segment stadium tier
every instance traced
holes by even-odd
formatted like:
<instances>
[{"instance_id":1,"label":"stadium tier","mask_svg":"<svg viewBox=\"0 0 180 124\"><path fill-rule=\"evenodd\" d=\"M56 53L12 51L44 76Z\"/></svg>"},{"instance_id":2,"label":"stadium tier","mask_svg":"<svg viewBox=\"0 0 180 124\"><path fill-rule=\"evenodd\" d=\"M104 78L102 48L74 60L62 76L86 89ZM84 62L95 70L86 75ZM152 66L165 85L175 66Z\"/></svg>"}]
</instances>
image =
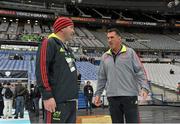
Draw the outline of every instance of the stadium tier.
<instances>
[{"instance_id":1,"label":"stadium tier","mask_svg":"<svg viewBox=\"0 0 180 124\"><path fill-rule=\"evenodd\" d=\"M23 70L28 71L29 77L30 80L33 81L35 80L35 58L36 60L35 52L23 52L9 51L3 52L5 51L0 51L0 70ZM76 65L78 69L82 75L82 80L97 80L97 66L94 65L88 62L76 62ZM23 59L24 60L9 60L10 56L13 56L13 58L15 54L21 55ZM32 59L33 56L33 61Z\"/></svg>"},{"instance_id":2,"label":"stadium tier","mask_svg":"<svg viewBox=\"0 0 180 124\"><path fill-rule=\"evenodd\" d=\"M147 64L148 63L144 64L145 69L147 73L148 80L152 81L152 83L154 83L163 87L168 88L174 90L178 89L177 88L177 84L180 80L180 67L175 65L167 64L159 64L149 63ZM170 74L170 72L171 68L174 72L174 74Z\"/></svg>"},{"instance_id":3,"label":"stadium tier","mask_svg":"<svg viewBox=\"0 0 180 124\"><path fill-rule=\"evenodd\" d=\"M176 34L160 34L140 33L136 33L120 32L121 37L124 44L135 49L141 49L152 50L156 49L165 50L176 50L180 49L180 36ZM39 42L41 36L43 36L47 37L52 31L51 29L52 27L48 25L42 25L37 23L33 24L28 23L22 24L11 22L2 22L0 25L0 39L3 40L20 40L26 42L31 41L35 42ZM75 27L75 37L70 41L68 42L72 45L73 44L78 44L82 46L82 47L97 48L107 48L108 46L106 35L103 31L99 31L93 30L83 27Z\"/></svg>"},{"instance_id":4,"label":"stadium tier","mask_svg":"<svg viewBox=\"0 0 180 124\"><path fill-rule=\"evenodd\" d=\"M36 52L25 52L7 51L0 51L0 70L23 70L28 71L29 77L29 78L31 81L35 81L35 66ZM144 63L144 66L147 73L148 78L151 82L164 87L174 90L176 90L176 86L178 82L180 79L180 67L175 65L167 64L162 64L148 63ZM77 60L76 64L77 68L81 75L82 75L81 80L97 80L98 68L100 66L96 66L92 64L89 62L78 62ZM10 56L15 56L13 55L18 54L22 56L23 58L23 60L9 60ZM173 69L175 73L176 74L170 74L170 70ZM33 56L33 60L32 58ZM157 74L158 72L158 76Z\"/></svg>"}]
</instances>

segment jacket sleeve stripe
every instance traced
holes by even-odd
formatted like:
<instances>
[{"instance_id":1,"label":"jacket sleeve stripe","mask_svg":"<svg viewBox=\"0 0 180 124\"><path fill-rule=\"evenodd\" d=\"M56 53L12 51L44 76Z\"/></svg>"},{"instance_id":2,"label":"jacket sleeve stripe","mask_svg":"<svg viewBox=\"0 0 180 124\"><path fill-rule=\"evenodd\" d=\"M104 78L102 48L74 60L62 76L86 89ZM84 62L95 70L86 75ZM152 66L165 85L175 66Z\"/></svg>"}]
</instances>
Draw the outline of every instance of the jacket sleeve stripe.
<instances>
[{"instance_id":1,"label":"jacket sleeve stripe","mask_svg":"<svg viewBox=\"0 0 180 124\"><path fill-rule=\"evenodd\" d=\"M47 52L46 54L48 41L46 38L42 43L42 45L40 53L40 65L41 75L42 81L44 86L47 91L51 91L51 87L49 85L47 73L46 62L46 56Z\"/></svg>"},{"instance_id":2,"label":"jacket sleeve stripe","mask_svg":"<svg viewBox=\"0 0 180 124\"><path fill-rule=\"evenodd\" d=\"M147 73L139 57L136 53L135 56L139 62L139 63L141 66L144 72L146 80L145 82L147 82L148 77L147 79Z\"/></svg>"}]
</instances>

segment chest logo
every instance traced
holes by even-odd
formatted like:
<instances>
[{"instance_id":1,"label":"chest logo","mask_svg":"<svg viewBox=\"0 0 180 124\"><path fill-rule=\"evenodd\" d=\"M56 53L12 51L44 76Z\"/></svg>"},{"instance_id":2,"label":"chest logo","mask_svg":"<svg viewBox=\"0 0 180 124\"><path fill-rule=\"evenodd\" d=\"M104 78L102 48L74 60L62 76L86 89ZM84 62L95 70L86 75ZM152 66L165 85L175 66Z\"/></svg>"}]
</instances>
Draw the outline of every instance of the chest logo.
<instances>
[{"instance_id":1,"label":"chest logo","mask_svg":"<svg viewBox=\"0 0 180 124\"><path fill-rule=\"evenodd\" d=\"M61 52L65 52L66 51L62 48L61 47L59 51Z\"/></svg>"}]
</instances>

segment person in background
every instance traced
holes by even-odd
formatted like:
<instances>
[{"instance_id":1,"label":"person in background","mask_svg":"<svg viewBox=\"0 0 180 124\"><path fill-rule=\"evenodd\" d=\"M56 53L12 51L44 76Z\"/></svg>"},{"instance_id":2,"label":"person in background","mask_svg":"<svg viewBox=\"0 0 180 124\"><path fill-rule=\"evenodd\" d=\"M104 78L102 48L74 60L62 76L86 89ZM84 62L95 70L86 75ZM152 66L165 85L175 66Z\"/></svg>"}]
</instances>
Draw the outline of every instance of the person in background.
<instances>
[{"instance_id":1,"label":"person in background","mask_svg":"<svg viewBox=\"0 0 180 124\"><path fill-rule=\"evenodd\" d=\"M14 96L12 89L11 88L11 84L10 83L6 83L5 82L4 87L2 91L3 99L4 103L3 116L4 114L3 118L5 119L8 118L12 118L12 110L13 98L13 94Z\"/></svg>"},{"instance_id":2,"label":"person in background","mask_svg":"<svg viewBox=\"0 0 180 124\"><path fill-rule=\"evenodd\" d=\"M87 83L84 87L84 93L86 104L86 110L88 113L88 107L90 111L90 115L92 112L92 103L93 93L94 95L93 91L93 87L91 86L91 82L89 81L87 81ZM89 108L88 106L89 103Z\"/></svg>"},{"instance_id":3,"label":"person in background","mask_svg":"<svg viewBox=\"0 0 180 124\"><path fill-rule=\"evenodd\" d=\"M78 83L78 90L80 90L81 80L81 75L79 71L77 70Z\"/></svg>"},{"instance_id":4,"label":"person in background","mask_svg":"<svg viewBox=\"0 0 180 124\"><path fill-rule=\"evenodd\" d=\"M25 104L25 108L26 110L30 110L30 103L31 105L30 96L30 92L29 92L26 84L25 87L26 91L24 95Z\"/></svg>"},{"instance_id":5,"label":"person in background","mask_svg":"<svg viewBox=\"0 0 180 124\"><path fill-rule=\"evenodd\" d=\"M30 111L35 112L34 109L33 97L34 95L34 84L31 84L30 95Z\"/></svg>"},{"instance_id":6,"label":"person in background","mask_svg":"<svg viewBox=\"0 0 180 124\"><path fill-rule=\"evenodd\" d=\"M3 115L3 113L4 105L2 92L3 88L2 83L0 83L0 119Z\"/></svg>"},{"instance_id":7,"label":"person in background","mask_svg":"<svg viewBox=\"0 0 180 124\"><path fill-rule=\"evenodd\" d=\"M15 94L15 89L16 85L14 81L11 85L11 89L14 95L14 92ZM15 106L16 102L15 97L13 95L13 104L12 108L16 110L15 107L16 109L16 104ZM16 112L14 112L13 114L14 116Z\"/></svg>"},{"instance_id":8,"label":"person in background","mask_svg":"<svg viewBox=\"0 0 180 124\"><path fill-rule=\"evenodd\" d=\"M17 119L18 117L19 112L20 114L20 118L24 118L24 111L25 101L24 97L26 93L26 89L22 84L18 84L15 89L15 93L16 105L16 111L14 119Z\"/></svg>"},{"instance_id":9,"label":"person in background","mask_svg":"<svg viewBox=\"0 0 180 124\"><path fill-rule=\"evenodd\" d=\"M170 74L174 74L174 70L172 69L170 69Z\"/></svg>"},{"instance_id":10,"label":"person in background","mask_svg":"<svg viewBox=\"0 0 180 124\"><path fill-rule=\"evenodd\" d=\"M19 60L19 55L17 54L14 55L14 60Z\"/></svg>"},{"instance_id":11,"label":"person in background","mask_svg":"<svg viewBox=\"0 0 180 124\"><path fill-rule=\"evenodd\" d=\"M78 70L77 72L78 77L78 81L81 81L81 74Z\"/></svg>"}]
</instances>

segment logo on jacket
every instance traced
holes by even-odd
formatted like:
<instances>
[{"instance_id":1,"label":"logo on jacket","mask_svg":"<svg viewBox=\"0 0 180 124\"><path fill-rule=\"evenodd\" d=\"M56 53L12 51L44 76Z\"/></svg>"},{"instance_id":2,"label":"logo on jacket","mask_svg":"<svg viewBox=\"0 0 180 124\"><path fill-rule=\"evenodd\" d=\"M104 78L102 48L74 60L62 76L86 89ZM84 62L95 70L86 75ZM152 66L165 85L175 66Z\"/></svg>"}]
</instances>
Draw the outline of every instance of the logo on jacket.
<instances>
[{"instance_id":1,"label":"logo on jacket","mask_svg":"<svg viewBox=\"0 0 180 124\"><path fill-rule=\"evenodd\" d=\"M59 51L61 52L65 52L66 51L62 48L61 47Z\"/></svg>"},{"instance_id":2,"label":"logo on jacket","mask_svg":"<svg viewBox=\"0 0 180 124\"><path fill-rule=\"evenodd\" d=\"M53 113L53 120L60 120L61 112L59 111L57 111Z\"/></svg>"}]
</instances>

